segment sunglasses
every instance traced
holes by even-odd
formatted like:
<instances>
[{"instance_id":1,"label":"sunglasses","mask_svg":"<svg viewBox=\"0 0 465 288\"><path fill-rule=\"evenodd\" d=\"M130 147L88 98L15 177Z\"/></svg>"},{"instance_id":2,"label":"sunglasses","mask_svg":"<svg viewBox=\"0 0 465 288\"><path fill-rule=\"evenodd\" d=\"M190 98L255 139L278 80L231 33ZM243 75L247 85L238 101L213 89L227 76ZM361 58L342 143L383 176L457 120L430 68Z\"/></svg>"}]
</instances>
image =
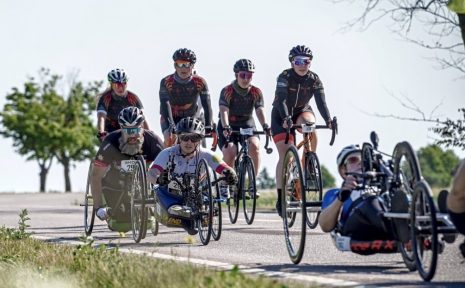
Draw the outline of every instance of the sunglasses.
<instances>
[{"instance_id":1,"label":"sunglasses","mask_svg":"<svg viewBox=\"0 0 465 288\"><path fill-rule=\"evenodd\" d=\"M199 142L202 138L202 136L198 134L181 134L179 137L181 141L187 142L188 141L195 142Z\"/></svg>"},{"instance_id":2,"label":"sunglasses","mask_svg":"<svg viewBox=\"0 0 465 288\"><path fill-rule=\"evenodd\" d=\"M359 156L351 156L349 157L345 160L344 164L356 164L361 162L361 157Z\"/></svg>"},{"instance_id":3,"label":"sunglasses","mask_svg":"<svg viewBox=\"0 0 465 288\"><path fill-rule=\"evenodd\" d=\"M239 77L245 80L251 79L253 75L253 73L251 72L243 72L245 71L241 72L238 73Z\"/></svg>"},{"instance_id":4,"label":"sunglasses","mask_svg":"<svg viewBox=\"0 0 465 288\"><path fill-rule=\"evenodd\" d=\"M295 59L293 62L294 65L301 66L308 65L312 62L311 61L310 59Z\"/></svg>"},{"instance_id":5,"label":"sunglasses","mask_svg":"<svg viewBox=\"0 0 465 288\"><path fill-rule=\"evenodd\" d=\"M122 128L122 129L126 134L130 135L134 134L138 134L141 130L141 128L139 127L135 127L137 128Z\"/></svg>"},{"instance_id":6,"label":"sunglasses","mask_svg":"<svg viewBox=\"0 0 465 288\"><path fill-rule=\"evenodd\" d=\"M175 62L176 67L181 68L189 68L193 65L192 64L188 62L182 63Z\"/></svg>"}]
</instances>

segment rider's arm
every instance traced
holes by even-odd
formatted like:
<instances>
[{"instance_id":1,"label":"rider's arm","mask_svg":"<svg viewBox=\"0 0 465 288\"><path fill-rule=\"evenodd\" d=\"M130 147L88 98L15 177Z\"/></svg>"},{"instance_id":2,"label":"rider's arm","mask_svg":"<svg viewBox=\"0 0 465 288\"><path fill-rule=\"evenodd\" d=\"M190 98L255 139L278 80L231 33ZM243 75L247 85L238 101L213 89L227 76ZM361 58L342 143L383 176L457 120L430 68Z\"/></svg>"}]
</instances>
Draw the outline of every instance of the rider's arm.
<instances>
[{"instance_id":1,"label":"rider's arm","mask_svg":"<svg viewBox=\"0 0 465 288\"><path fill-rule=\"evenodd\" d=\"M98 132L104 132L105 130L105 119L107 114L107 110L104 104L103 98L105 98L101 95L98 102L97 107L97 126Z\"/></svg>"},{"instance_id":2,"label":"rider's arm","mask_svg":"<svg viewBox=\"0 0 465 288\"><path fill-rule=\"evenodd\" d=\"M316 79L313 86L314 90L314 95L316 104L319 111L322 117L327 124L331 121L331 117L326 103L324 90L323 85L320 79L315 74L316 78Z\"/></svg>"},{"instance_id":3,"label":"rider's arm","mask_svg":"<svg viewBox=\"0 0 465 288\"><path fill-rule=\"evenodd\" d=\"M282 119L286 118L289 114L288 107L287 108L288 87L288 81L284 76L283 78L282 74L278 77L277 81L277 85L275 95L275 102L274 104L277 108L279 112Z\"/></svg>"},{"instance_id":4,"label":"rider's arm","mask_svg":"<svg viewBox=\"0 0 465 288\"><path fill-rule=\"evenodd\" d=\"M260 107L256 109L255 110L257 118L262 126L266 123L266 119L264 109L264 107Z\"/></svg>"},{"instance_id":5,"label":"rider's arm","mask_svg":"<svg viewBox=\"0 0 465 288\"><path fill-rule=\"evenodd\" d=\"M174 125L174 122L171 109L170 102L170 96L165 84L165 78L161 80L159 93L160 105L160 113L163 118L167 120L170 124Z\"/></svg>"},{"instance_id":6,"label":"rider's arm","mask_svg":"<svg viewBox=\"0 0 465 288\"><path fill-rule=\"evenodd\" d=\"M447 203L448 209L455 213L461 213L465 212L465 158L461 163L453 179L452 187L447 199Z\"/></svg>"},{"instance_id":7,"label":"rider's arm","mask_svg":"<svg viewBox=\"0 0 465 288\"><path fill-rule=\"evenodd\" d=\"M221 122L223 127L226 127L230 125L229 120L229 108L225 106L221 105L219 107L220 112L220 116Z\"/></svg>"},{"instance_id":8,"label":"rider's arm","mask_svg":"<svg viewBox=\"0 0 465 288\"><path fill-rule=\"evenodd\" d=\"M212 124L212 118L211 120L212 113L211 102L208 87L205 81L203 79L204 84L200 92L200 96L201 102L204 112L205 122L205 126L211 128Z\"/></svg>"},{"instance_id":9,"label":"rider's arm","mask_svg":"<svg viewBox=\"0 0 465 288\"><path fill-rule=\"evenodd\" d=\"M339 218L341 207L342 209L343 202L342 202L336 198L335 198L333 202L327 207L323 209L322 210L320 214L318 222L323 232L331 232L336 226Z\"/></svg>"}]
</instances>

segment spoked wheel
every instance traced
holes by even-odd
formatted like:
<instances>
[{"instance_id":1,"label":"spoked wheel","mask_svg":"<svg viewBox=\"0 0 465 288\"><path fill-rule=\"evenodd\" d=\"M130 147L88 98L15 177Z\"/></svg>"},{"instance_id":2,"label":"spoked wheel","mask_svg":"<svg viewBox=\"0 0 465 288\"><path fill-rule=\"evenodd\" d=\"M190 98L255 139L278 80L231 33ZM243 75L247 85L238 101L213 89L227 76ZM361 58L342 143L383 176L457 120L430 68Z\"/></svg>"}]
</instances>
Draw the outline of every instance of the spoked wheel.
<instances>
[{"instance_id":1,"label":"spoked wheel","mask_svg":"<svg viewBox=\"0 0 465 288\"><path fill-rule=\"evenodd\" d=\"M306 233L306 209L305 205L306 199L306 193L303 192L305 188L303 178L304 180L298 152L295 146L292 146L288 148L284 157L282 179L282 191L281 198L284 233L288 252L292 262L297 265L301 260L304 252ZM291 227L290 223L294 224Z\"/></svg>"},{"instance_id":2,"label":"spoked wheel","mask_svg":"<svg viewBox=\"0 0 465 288\"><path fill-rule=\"evenodd\" d=\"M322 186L321 173L319 161L317 155L313 152L307 152L305 155L305 175L306 183L305 187L306 195L306 221L309 228L312 229L316 228L321 209L322 193Z\"/></svg>"},{"instance_id":3,"label":"spoked wheel","mask_svg":"<svg viewBox=\"0 0 465 288\"><path fill-rule=\"evenodd\" d=\"M88 170L87 183L84 202L84 224L85 232L86 236L90 236L92 232L95 218L95 210L93 206L93 198L91 192L91 182L93 167L93 161L91 161L90 165Z\"/></svg>"},{"instance_id":4,"label":"spoked wheel","mask_svg":"<svg viewBox=\"0 0 465 288\"><path fill-rule=\"evenodd\" d=\"M393 166L394 178L397 186L401 192L405 193L409 204L409 209L411 209L415 185L421 178L421 173L418 160L414 151L410 144L407 142L400 142L395 147L393 155ZM410 237L409 241L401 242L399 249L405 264L410 271L415 271L417 268L415 262L414 253L412 247L412 242ZM395 219L392 221L407 221L409 229L407 234L410 235L412 226L410 220ZM404 211L408 213L410 211Z\"/></svg>"},{"instance_id":5,"label":"spoked wheel","mask_svg":"<svg viewBox=\"0 0 465 288\"><path fill-rule=\"evenodd\" d=\"M244 173L243 174L243 178L241 182L242 197L244 214L245 218L247 224L251 225L254 220L256 208L256 195L257 191L256 188L255 175L255 171L253 163L250 157L244 155L242 168Z\"/></svg>"},{"instance_id":6,"label":"spoked wheel","mask_svg":"<svg viewBox=\"0 0 465 288\"><path fill-rule=\"evenodd\" d=\"M412 231L413 246L413 250L417 267L420 275L425 281L430 281L434 276L436 270L438 253L438 241L436 211L435 205L431 196L431 190L427 182L422 179L415 186L413 201L411 209L411 223L414 223Z\"/></svg>"},{"instance_id":7,"label":"spoked wheel","mask_svg":"<svg viewBox=\"0 0 465 288\"><path fill-rule=\"evenodd\" d=\"M132 233L134 241L137 243L146 236L147 223L147 210L145 205L145 201L147 197L147 184L146 179L145 160L141 157L134 163L138 163L133 167L132 176L132 180L129 186L129 193L131 197L131 219Z\"/></svg>"},{"instance_id":8,"label":"spoked wheel","mask_svg":"<svg viewBox=\"0 0 465 288\"><path fill-rule=\"evenodd\" d=\"M373 146L369 143L363 143L362 148L361 154L362 156L362 172L366 172L374 170L373 169Z\"/></svg>"},{"instance_id":9,"label":"spoked wheel","mask_svg":"<svg viewBox=\"0 0 465 288\"><path fill-rule=\"evenodd\" d=\"M237 185L234 190L235 191L231 191L231 197L227 201L228 210L230 221L232 224L236 223L238 217L239 207L239 197L242 193L242 188L241 190L243 174L241 166L243 165L236 164L235 167L238 174L238 177L239 181ZM232 187L231 185L230 188Z\"/></svg>"},{"instance_id":10,"label":"spoked wheel","mask_svg":"<svg viewBox=\"0 0 465 288\"><path fill-rule=\"evenodd\" d=\"M198 207L196 223L198 229L201 242L205 245L209 243L212 232L213 204L213 199L212 194L210 173L209 167L205 159L201 159L197 166L195 183L194 187L196 195L198 195L198 204L200 204L200 207Z\"/></svg>"},{"instance_id":11,"label":"spoked wheel","mask_svg":"<svg viewBox=\"0 0 465 288\"><path fill-rule=\"evenodd\" d=\"M215 183L214 188L213 197L214 195L213 204L213 208L212 229L212 236L215 241L217 241L220 239L222 230L222 219L221 202L221 198L219 186L217 179L216 173L213 173L213 178Z\"/></svg>"}]
</instances>

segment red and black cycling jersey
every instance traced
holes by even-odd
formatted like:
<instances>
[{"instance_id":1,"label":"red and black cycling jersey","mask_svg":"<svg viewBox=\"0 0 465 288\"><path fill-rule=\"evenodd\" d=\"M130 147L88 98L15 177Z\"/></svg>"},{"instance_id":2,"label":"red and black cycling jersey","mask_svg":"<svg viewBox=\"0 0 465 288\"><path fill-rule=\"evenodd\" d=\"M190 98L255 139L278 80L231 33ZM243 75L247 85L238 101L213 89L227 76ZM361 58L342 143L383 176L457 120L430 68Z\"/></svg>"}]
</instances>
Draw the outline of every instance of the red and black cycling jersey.
<instances>
[{"instance_id":1,"label":"red and black cycling jersey","mask_svg":"<svg viewBox=\"0 0 465 288\"><path fill-rule=\"evenodd\" d=\"M97 106L97 113L101 113L105 114L105 131L110 132L120 129L120 125L118 123L118 116L121 110L127 107L131 106L135 106L143 110L143 106L138 96L130 91L127 91L127 95L123 97L121 96L114 95L111 89L109 89L101 94Z\"/></svg>"},{"instance_id":2,"label":"red and black cycling jersey","mask_svg":"<svg viewBox=\"0 0 465 288\"><path fill-rule=\"evenodd\" d=\"M253 110L264 106L263 94L259 88L254 86L253 85L245 89L240 87L236 80L229 85L223 88L220 94L219 105L227 107L229 110L229 124L232 126L244 126L250 127L254 126Z\"/></svg>"},{"instance_id":3,"label":"red and black cycling jersey","mask_svg":"<svg viewBox=\"0 0 465 288\"><path fill-rule=\"evenodd\" d=\"M211 126L211 113L212 115L210 96L206 81L201 77L197 75L193 75L188 79L185 80L181 79L175 73L162 78L160 85L159 96L161 107L160 106L161 122L167 121L172 124L176 124L181 119L185 117L199 117L201 110L198 104L199 98L204 111L205 126Z\"/></svg>"},{"instance_id":4,"label":"red and black cycling jersey","mask_svg":"<svg viewBox=\"0 0 465 288\"><path fill-rule=\"evenodd\" d=\"M275 97L272 107L278 109L280 115L283 120L287 116L295 116L300 114L304 111L311 111L311 108L309 104L310 99L314 96L317 107L324 121L326 122L330 120L330 115L326 103L323 85L320 79L316 73L309 71L306 75L302 76L298 75L292 68L285 70L278 76Z\"/></svg>"}]
</instances>

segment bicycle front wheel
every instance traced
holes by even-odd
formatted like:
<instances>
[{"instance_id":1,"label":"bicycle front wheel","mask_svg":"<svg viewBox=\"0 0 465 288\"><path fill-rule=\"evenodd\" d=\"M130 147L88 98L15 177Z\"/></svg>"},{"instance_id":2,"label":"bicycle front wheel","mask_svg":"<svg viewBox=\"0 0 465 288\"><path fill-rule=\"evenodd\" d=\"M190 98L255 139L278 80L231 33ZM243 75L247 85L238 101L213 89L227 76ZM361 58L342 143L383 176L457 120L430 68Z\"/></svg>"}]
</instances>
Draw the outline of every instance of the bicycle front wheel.
<instances>
[{"instance_id":1,"label":"bicycle front wheel","mask_svg":"<svg viewBox=\"0 0 465 288\"><path fill-rule=\"evenodd\" d=\"M242 170L241 166L237 162L235 166L238 176L239 181L237 185L233 187L234 186L230 186L230 189L234 188L231 192L230 199L227 200L228 211L230 222L233 224L235 224L237 220L239 211L239 205L240 195L242 195L242 188L241 190L242 184Z\"/></svg>"},{"instance_id":2,"label":"bicycle front wheel","mask_svg":"<svg viewBox=\"0 0 465 288\"><path fill-rule=\"evenodd\" d=\"M213 196L213 208L212 229L212 236L215 241L217 241L220 239L222 230L222 218L221 203L221 199L219 185L217 181L217 177L216 173L213 172L213 178L216 184L215 185L213 191L214 189Z\"/></svg>"},{"instance_id":3,"label":"bicycle front wheel","mask_svg":"<svg viewBox=\"0 0 465 288\"><path fill-rule=\"evenodd\" d=\"M282 176L281 209L283 217L283 223L285 239L288 252L291 260L294 264L298 264L301 260L304 252L306 235L306 209L305 205L306 201L306 193L302 190L305 189L303 178L304 179L298 152L295 146L290 146L284 156ZM288 224L293 220L295 221L292 226Z\"/></svg>"},{"instance_id":4,"label":"bicycle front wheel","mask_svg":"<svg viewBox=\"0 0 465 288\"><path fill-rule=\"evenodd\" d=\"M90 236L92 232L94 224L95 216L95 210L93 206L93 197L91 191L92 172L93 170L93 161L91 161L88 171L86 189L84 203L84 227L86 236Z\"/></svg>"},{"instance_id":5,"label":"bicycle front wheel","mask_svg":"<svg viewBox=\"0 0 465 288\"><path fill-rule=\"evenodd\" d=\"M319 161L317 155L313 152L306 152L304 158L305 156L305 175L306 183L305 187L306 197L306 222L309 228L312 229L316 228L321 209L322 193L322 186L321 173Z\"/></svg>"},{"instance_id":6,"label":"bicycle front wheel","mask_svg":"<svg viewBox=\"0 0 465 288\"><path fill-rule=\"evenodd\" d=\"M134 241L138 243L144 238L146 234L147 222L147 210L145 206L145 201L147 197L147 180L145 166L145 161L141 156L137 161L132 172L132 180L129 186L130 199L131 203L131 219L132 233Z\"/></svg>"},{"instance_id":7,"label":"bicycle front wheel","mask_svg":"<svg viewBox=\"0 0 465 288\"><path fill-rule=\"evenodd\" d=\"M243 178L241 182L242 197L244 214L246 222L249 226L253 223L255 215L256 207L256 192L255 171L253 163L250 157L248 156L243 158L242 170L242 174L241 172Z\"/></svg>"},{"instance_id":8,"label":"bicycle front wheel","mask_svg":"<svg viewBox=\"0 0 465 288\"><path fill-rule=\"evenodd\" d=\"M199 236L201 241L203 245L207 245L210 240L212 232L213 204L210 173L209 167L205 159L201 159L197 166L196 173L195 183L194 187L199 207L197 207L196 216L196 224L199 231Z\"/></svg>"}]
</instances>

